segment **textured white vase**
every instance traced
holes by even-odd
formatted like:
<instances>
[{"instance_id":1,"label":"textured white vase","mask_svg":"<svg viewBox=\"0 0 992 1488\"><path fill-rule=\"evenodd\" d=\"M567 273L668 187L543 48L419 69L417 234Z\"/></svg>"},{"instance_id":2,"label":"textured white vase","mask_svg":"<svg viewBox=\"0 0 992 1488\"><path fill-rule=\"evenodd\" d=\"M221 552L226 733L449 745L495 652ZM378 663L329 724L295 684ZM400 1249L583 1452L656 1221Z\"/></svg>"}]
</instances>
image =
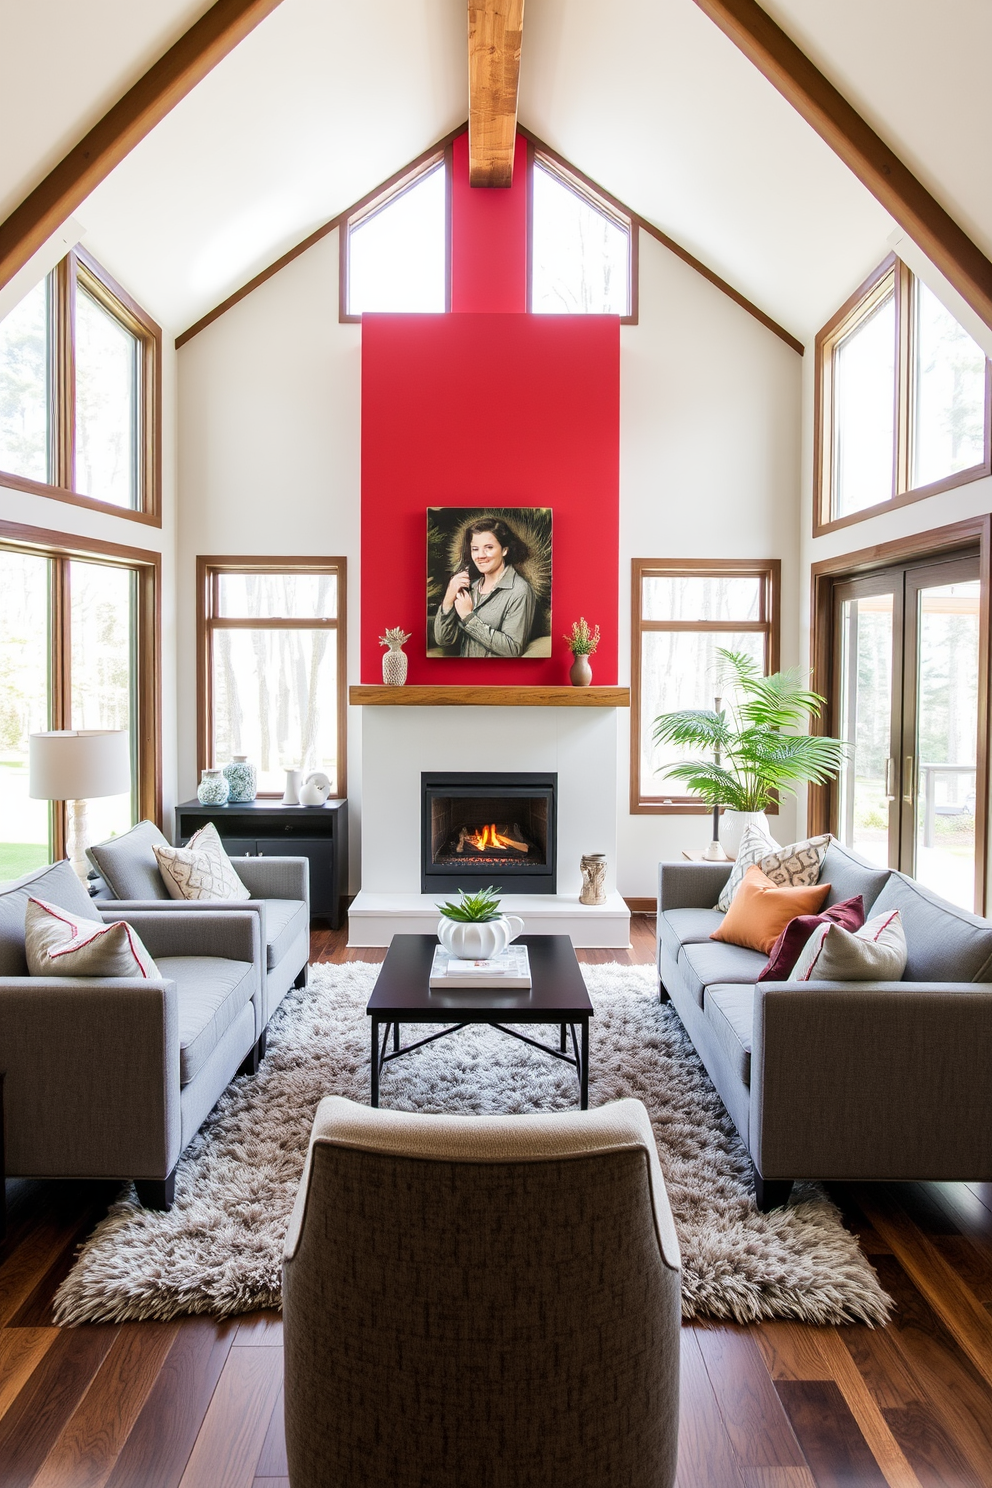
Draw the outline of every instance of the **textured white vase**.
<instances>
[{"instance_id":1,"label":"textured white vase","mask_svg":"<svg viewBox=\"0 0 992 1488\"><path fill-rule=\"evenodd\" d=\"M490 959L501 954L512 940L524 930L524 921L517 916L501 916L495 920L479 922L454 921L443 915L438 923L437 932L440 943L453 957L470 960Z\"/></svg>"},{"instance_id":2,"label":"textured white vase","mask_svg":"<svg viewBox=\"0 0 992 1488\"><path fill-rule=\"evenodd\" d=\"M382 656L382 672L384 685L403 686L406 681L408 669L408 657L402 649L390 647Z\"/></svg>"},{"instance_id":3,"label":"textured white vase","mask_svg":"<svg viewBox=\"0 0 992 1488\"><path fill-rule=\"evenodd\" d=\"M762 812L741 812L726 810L722 813L720 828L720 842L729 857L736 857L744 831L748 825L753 824L761 828L767 836L771 836L766 815Z\"/></svg>"}]
</instances>

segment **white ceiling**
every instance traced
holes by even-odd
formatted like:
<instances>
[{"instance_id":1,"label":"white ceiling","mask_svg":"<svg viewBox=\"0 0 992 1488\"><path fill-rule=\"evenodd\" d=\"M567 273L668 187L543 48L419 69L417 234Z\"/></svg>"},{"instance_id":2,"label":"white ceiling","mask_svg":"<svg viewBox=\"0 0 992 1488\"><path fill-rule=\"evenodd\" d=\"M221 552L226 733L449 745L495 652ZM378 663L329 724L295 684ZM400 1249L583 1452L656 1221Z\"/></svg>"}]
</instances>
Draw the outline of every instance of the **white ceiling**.
<instances>
[{"instance_id":1,"label":"white ceiling","mask_svg":"<svg viewBox=\"0 0 992 1488\"><path fill-rule=\"evenodd\" d=\"M198 86L78 209L88 245L169 330L180 331L292 245L457 125L467 115L466 0L381 0L377 7L348 0L283 0L283 4ZM690 0L614 0L605 13L600 0L528 0L521 81L520 121L648 219L653 220L804 341L884 254L892 223L869 194ZM980 69L992 43L992 8L981 0L830 0L765 0L769 9L986 247L992 244L992 197L982 124L989 108ZM68 0L0 0L0 49L17 59L15 93L0 92L0 128L17 143L0 164L0 184L9 208L204 6L169 0L90 0L84 13Z\"/></svg>"}]
</instances>

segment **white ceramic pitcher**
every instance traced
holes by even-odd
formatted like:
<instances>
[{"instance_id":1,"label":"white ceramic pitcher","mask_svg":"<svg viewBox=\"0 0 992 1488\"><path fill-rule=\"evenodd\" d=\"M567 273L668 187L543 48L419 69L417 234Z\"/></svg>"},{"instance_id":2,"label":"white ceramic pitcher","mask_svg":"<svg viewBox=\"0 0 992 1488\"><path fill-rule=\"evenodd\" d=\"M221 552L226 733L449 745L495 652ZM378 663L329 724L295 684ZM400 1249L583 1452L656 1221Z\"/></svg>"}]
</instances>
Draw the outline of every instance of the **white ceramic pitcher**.
<instances>
[{"instance_id":1,"label":"white ceramic pitcher","mask_svg":"<svg viewBox=\"0 0 992 1488\"><path fill-rule=\"evenodd\" d=\"M517 916L503 915L493 920L477 922L456 921L443 916L439 921L437 931L439 941L451 956L466 960L489 959L500 955L506 948L525 928L523 920Z\"/></svg>"}]
</instances>

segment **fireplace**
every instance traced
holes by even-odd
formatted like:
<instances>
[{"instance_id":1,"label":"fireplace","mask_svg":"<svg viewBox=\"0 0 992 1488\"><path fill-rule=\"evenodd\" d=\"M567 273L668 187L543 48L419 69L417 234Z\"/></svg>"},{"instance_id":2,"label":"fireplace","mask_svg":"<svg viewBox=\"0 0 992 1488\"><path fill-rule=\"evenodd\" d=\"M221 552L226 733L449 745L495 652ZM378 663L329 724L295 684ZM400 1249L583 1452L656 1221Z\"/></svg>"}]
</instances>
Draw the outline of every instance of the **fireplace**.
<instances>
[{"instance_id":1,"label":"fireplace","mask_svg":"<svg viewBox=\"0 0 992 1488\"><path fill-rule=\"evenodd\" d=\"M426 772L422 773L421 840L421 892L475 890L493 885L508 894L556 894L557 890L557 772Z\"/></svg>"}]
</instances>

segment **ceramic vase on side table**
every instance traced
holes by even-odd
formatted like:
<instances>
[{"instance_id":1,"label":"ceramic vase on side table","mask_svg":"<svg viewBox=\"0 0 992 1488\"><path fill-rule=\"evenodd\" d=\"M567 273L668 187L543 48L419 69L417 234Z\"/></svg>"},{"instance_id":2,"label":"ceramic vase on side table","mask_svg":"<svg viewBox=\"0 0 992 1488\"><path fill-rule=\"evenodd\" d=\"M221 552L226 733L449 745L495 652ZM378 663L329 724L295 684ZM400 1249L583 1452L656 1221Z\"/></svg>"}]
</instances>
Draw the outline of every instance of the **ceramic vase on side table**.
<instances>
[{"instance_id":1,"label":"ceramic vase on side table","mask_svg":"<svg viewBox=\"0 0 992 1488\"><path fill-rule=\"evenodd\" d=\"M197 799L201 805L212 806L227 804L230 790L228 781L219 767L203 769L197 792Z\"/></svg>"},{"instance_id":2,"label":"ceramic vase on side table","mask_svg":"<svg viewBox=\"0 0 992 1488\"><path fill-rule=\"evenodd\" d=\"M223 767L223 773L228 782L230 791L229 803L245 803L255 800L257 793L257 773L254 765L249 762L246 754L233 754L231 762Z\"/></svg>"},{"instance_id":3,"label":"ceramic vase on side table","mask_svg":"<svg viewBox=\"0 0 992 1488\"><path fill-rule=\"evenodd\" d=\"M752 824L758 826L767 836L771 836L768 821L764 812L741 812L724 809L721 820L719 841L728 857L736 857L745 828Z\"/></svg>"}]
</instances>

